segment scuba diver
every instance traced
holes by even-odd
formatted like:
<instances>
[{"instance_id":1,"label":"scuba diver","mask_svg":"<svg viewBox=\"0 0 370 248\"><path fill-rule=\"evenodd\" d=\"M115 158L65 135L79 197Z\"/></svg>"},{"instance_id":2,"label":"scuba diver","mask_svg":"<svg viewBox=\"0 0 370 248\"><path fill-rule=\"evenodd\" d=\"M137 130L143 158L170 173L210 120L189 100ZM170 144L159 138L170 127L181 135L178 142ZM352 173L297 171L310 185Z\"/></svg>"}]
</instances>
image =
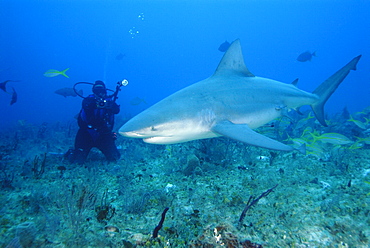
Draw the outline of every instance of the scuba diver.
<instances>
[{"instance_id":1,"label":"scuba diver","mask_svg":"<svg viewBox=\"0 0 370 248\"><path fill-rule=\"evenodd\" d=\"M97 81L93 84L92 91L94 93L84 98L75 88L77 84L92 84L90 83L80 82L75 84L73 88L77 95L83 98L82 107L78 115L78 121L79 129L76 135L74 149L70 149L65 155L65 157L69 162L74 163L83 164L85 161L91 149L94 147L98 148L105 156L108 161L112 162L116 161L120 158L120 154L115 144L116 136L113 131L114 121L114 115L120 113L120 105L117 105L116 101L118 92L120 91L120 87L128 84L128 80L124 80L117 83L116 91L111 95L107 95L107 90L112 91L112 90L107 89L103 81Z\"/></svg>"}]
</instances>

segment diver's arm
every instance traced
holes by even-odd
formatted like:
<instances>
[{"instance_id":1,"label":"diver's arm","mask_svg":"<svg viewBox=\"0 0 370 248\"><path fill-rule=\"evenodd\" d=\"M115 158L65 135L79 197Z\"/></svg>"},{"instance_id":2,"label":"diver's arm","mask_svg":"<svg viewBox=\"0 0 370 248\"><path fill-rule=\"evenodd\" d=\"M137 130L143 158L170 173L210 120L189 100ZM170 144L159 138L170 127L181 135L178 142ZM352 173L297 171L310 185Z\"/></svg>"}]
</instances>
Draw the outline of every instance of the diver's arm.
<instances>
[{"instance_id":1,"label":"diver's arm","mask_svg":"<svg viewBox=\"0 0 370 248\"><path fill-rule=\"evenodd\" d=\"M120 111L120 104L119 106L116 102L112 102L111 110L113 114L118 114Z\"/></svg>"},{"instance_id":2,"label":"diver's arm","mask_svg":"<svg viewBox=\"0 0 370 248\"><path fill-rule=\"evenodd\" d=\"M92 109L96 108L96 102L95 97L89 97L91 96L87 97L82 101L82 108L87 109Z\"/></svg>"},{"instance_id":3,"label":"diver's arm","mask_svg":"<svg viewBox=\"0 0 370 248\"><path fill-rule=\"evenodd\" d=\"M107 100L107 103L105 108L108 110L109 110L110 113L114 114L118 114L120 111L120 105L117 105L117 103L111 100Z\"/></svg>"}]
</instances>

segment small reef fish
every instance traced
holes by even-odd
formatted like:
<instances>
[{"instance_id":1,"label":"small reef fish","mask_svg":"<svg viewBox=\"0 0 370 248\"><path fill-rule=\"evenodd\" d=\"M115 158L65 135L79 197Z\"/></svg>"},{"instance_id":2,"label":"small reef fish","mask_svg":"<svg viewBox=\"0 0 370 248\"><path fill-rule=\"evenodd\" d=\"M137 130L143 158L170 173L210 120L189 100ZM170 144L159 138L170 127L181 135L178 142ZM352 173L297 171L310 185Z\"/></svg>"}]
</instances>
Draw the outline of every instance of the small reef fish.
<instances>
[{"instance_id":1,"label":"small reef fish","mask_svg":"<svg viewBox=\"0 0 370 248\"><path fill-rule=\"evenodd\" d=\"M114 58L117 60L121 60L127 55L120 53Z\"/></svg>"},{"instance_id":2,"label":"small reef fish","mask_svg":"<svg viewBox=\"0 0 370 248\"><path fill-rule=\"evenodd\" d=\"M69 78L65 73L67 73L65 72L71 68L68 68L62 71L60 71L53 69L47 70L43 75L46 77L54 77L59 75L63 75L64 77Z\"/></svg>"},{"instance_id":3,"label":"small reef fish","mask_svg":"<svg viewBox=\"0 0 370 248\"><path fill-rule=\"evenodd\" d=\"M13 91L11 100L10 105L12 105L17 102L17 93L13 87L12 88Z\"/></svg>"},{"instance_id":4,"label":"small reef fish","mask_svg":"<svg viewBox=\"0 0 370 248\"><path fill-rule=\"evenodd\" d=\"M366 128L367 130L366 125L366 124L358 120L353 119L353 118L351 115L350 118L348 121L352 122L357 126L360 128L365 130Z\"/></svg>"},{"instance_id":5,"label":"small reef fish","mask_svg":"<svg viewBox=\"0 0 370 248\"><path fill-rule=\"evenodd\" d=\"M27 121L25 120L18 120L18 125L22 127L23 127L27 125Z\"/></svg>"},{"instance_id":6,"label":"small reef fish","mask_svg":"<svg viewBox=\"0 0 370 248\"><path fill-rule=\"evenodd\" d=\"M302 128L307 125L307 124L309 120L314 118L314 116L310 113L312 112L309 112L307 117L305 118L300 119L295 125L295 129L299 129Z\"/></svg>"},{"instance_id":7,"label":"small reef fish","mask_svg":"<svg viewBox=\"0 0 370 248\"><path fill-rule=\"evenodd\" d=\"M338 133L325 133L319 136L317 136L311 133L314 139L314 142L318 140L324 143L329 143L335 145L342 145L354 143L350 139L343 135Z\"/></svg>"},{"instance_id":8,"label":"small reef fish","mask_svg":"<svg viewBox=\"0 0 370 248\"><path fill-rule=\"evenodd\" d=\"M63 153L57 152L48 152L48 154L54 155L61 156L65 155L64 151Z\"/></svg>"},{"instance_id":9,"label":"small reef fish","mask_svg":"<svg viewBox=\"0 0 370 248\"><path fill-rule=\"evenodd\" d=\"M348 149L352 150L359 149L360 149L364 147L364 143L359 140L360 141L357 141L351 145Z\"/></svg>"},{"instance_id":10,"label":"small reef fish","mask_svg":"<svg viewBox=\"0 0 370 248\"><path fill-rule=\"evenodd\" d=\"M312 57L315 56L316 58L316 52L311 53L308 51L301 53L297 58L298 61L301 62L311 61Z\"/></svg>"},{"instance_id":11,"label":"small reef fish","mask_svg":"<svg viewBox=\"0 0 370 248\"><path fill-rule=\"evenodd\" d=\"M309 143L304 139L300 138L296 138L290 139L292 138L288 139L292 142L293 142L292 146L297 148L303 146L301 145L306 145Z\"/></svg>"},{"instance_id":12,"label":"small reef fish","mask_svg":"<svg viewBox=\"0 0 370 248\"><path fill-rule=\"evenodd\" d=\"M223 52L227 51L227 50L230 46L231 44L227 41L226 41L220 45L218 49L219 51Z\"/></svg>"},{"instance_id":13,"label":"small reef fish","mask_svg":"<svg viewBox=\"0 0 370 248\"><path fill-rule=\"evenodd\" d=\"M260 161L268 161L271 159L269 157L265 156L257 156L256 159Z\"/></svg>"},{"instance_id":14,"label":"small reef fish","mask_svg":"<svg viewBox=\"0 0 370 248\"><path fill-rule=\"evenodd\" d=\"M365 110L364 108L362 112L358 112L361 113L362 113L366 115L370 113L370 106L366 107Z\"/></svg>"},{"instance_id":15,"label":"small reef fish","mask_svg":"<svg viewBox=\"0 0 370 248\"><path fill-rule=\"evenodd\" d=\"M365 144L370 145L370 137L363 138L357 137L359 143L360 142L365 143Z\"/></svg>"},{"instance_id":16,"label":"small reef fish","mask_svg":"<svg viewBox=\"0 0 370 248\"><path fill-rule=\"evenodd\" d=\"M130 104L135 106L140 104L142 103L147 104L145 100L145 99L137 97L133 98L130 102Z\"/></svg>"},{"instance_id":17,"label":"small reef fish","mask_svg":"<svg viewBox=\"0 0 370 248\"><path fill-rule=\"evenodd\" d=\"M328 154L324 151L322 146L321 146L316 143L308 145L307 146L307 151L306 155L311 155L319 159L326 161L328 157Z\"/></svg>"},{"instance_id":18,"label":"small reef fish","mask_svg":"<svg viewBox=\"0 0 370 248\"><path fill-rule=\"evenodd\" d=\"M1 83L0 84L0 90L1 88L4 92L8 92L6 90L6 84L11 80L7 80Z\"/></svg>"},{"instance_id":19,"label":"small reef fish","mask_svg":"<svg viewBox=\"0 0 370 248\"><path fill-rule=\"evenodd\" d=\"M73 88L70 88L67 87L59 89L54 92L55 93L62 96L67 97L67 96L76 97L77 95ZM82 89L78 91L78 94L82 96L83 95L83 91Z\"/></svg>"},{"instance_id":20,"label":"small reef fish","mask_svg":"<svg viewBox=\"0 0 370 248\"><path fill-rule=\"evenodd\" d=\"M16 80L7 80L1 83L0 84L0 89L1 89L5 92L7 92L6 88L6 84L9 82L20 82Z\"/></svg>"}]
</instances>

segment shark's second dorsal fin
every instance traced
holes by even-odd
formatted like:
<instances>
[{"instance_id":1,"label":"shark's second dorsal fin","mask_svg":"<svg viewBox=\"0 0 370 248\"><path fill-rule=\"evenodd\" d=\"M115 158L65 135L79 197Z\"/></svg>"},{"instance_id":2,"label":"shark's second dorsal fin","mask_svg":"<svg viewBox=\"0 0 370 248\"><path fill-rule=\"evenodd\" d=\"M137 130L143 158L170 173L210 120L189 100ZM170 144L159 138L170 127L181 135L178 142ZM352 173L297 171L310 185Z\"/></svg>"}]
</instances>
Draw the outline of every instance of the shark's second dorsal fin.
<instances>
[{"instance_id":1,"label":"shark's second dorsal fin","mask_svg":"<svg viewBox=\"0 0 370 248\"><path fill-rule=\"evenodd\" d=\"M241 74L248 77L254 77L254 75L249 71L245 65L243 57L239 38L233 42L231 44L227 51L226 51L217 68L214 74L214 75L218 75L228 73L236 73Z\"/></svg>"},{"instance_id":2,"label":"shark's second dorsal fin","mask_svg":"<svg viewBox=\"0 0 370 248\"><path fill-rule=\"evenodd\" d=\"M291 84L295 86L297 86L298 82L299 79L297 77Z\"/></svg>"}]
</instances>

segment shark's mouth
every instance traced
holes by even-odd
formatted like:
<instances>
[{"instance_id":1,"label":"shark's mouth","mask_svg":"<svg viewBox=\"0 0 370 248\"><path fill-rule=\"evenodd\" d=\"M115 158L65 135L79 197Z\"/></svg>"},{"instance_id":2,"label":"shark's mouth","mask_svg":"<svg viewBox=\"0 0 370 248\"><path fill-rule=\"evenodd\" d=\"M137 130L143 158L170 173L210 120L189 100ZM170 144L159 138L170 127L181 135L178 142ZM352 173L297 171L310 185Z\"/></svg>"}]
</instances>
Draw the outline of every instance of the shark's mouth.
<instances>
[{"instance_id":1,"label":"shark's mouth","mask_svg":"<svg viewBox=\"0 0 370 248\"><path fill-rule=\"evenodd\" d=\"M147 142L156 138L157 137L152 136L154 137L151 137L143 138L143 141L146 142Z\"/></svg>"},{"instance_id":2,"label":"shark's mouth","mask_svg":"<svg viewBox=\"0 0 370 248\"><path fill-rule=\"evenodd\" d=\"M170 144L179 143L179 139L175 137L171 136L153 136L151 137L143 138L143 141L147 143L154 144Z\"/></svg>"},{"instance_id":3,"label":"shark's mouth","mask_svg":"<svg viewBox=\"0 0 370 248\"><path fill-rule=\"evenodd\" d=\"M169 139L173 136L152 136L150 137L146 137L144 138L143 136L143 140L157 140L161 139L159 140L164 139Z\"/></svg>"},{"instance_id":4,"label":"shark's mouth","mask_svg":"<svg viewBox=\"0 0 370 248\"><path fill-rule=\"evenodd\" d=\"M152 137L144 138L143 141L147 143L156 144L166 144L166 142L162 142L164 141L162 140L166 138L162 137L154 136Z\"/></svg>"},{"instance_id":5,"label":"shark's mouth","mask_svg":"<svg viewBox=\"0 0 370 248\"><path fill-rule=\"evenodd\" d=\"M149 138L148 139L153 137L154 136L149 136L149 135L142 132L134 131L121 131L120 129L119 133L123 136L124 136L132 138L138 138L145 139Z\"/></svg>"}]
</instances>

